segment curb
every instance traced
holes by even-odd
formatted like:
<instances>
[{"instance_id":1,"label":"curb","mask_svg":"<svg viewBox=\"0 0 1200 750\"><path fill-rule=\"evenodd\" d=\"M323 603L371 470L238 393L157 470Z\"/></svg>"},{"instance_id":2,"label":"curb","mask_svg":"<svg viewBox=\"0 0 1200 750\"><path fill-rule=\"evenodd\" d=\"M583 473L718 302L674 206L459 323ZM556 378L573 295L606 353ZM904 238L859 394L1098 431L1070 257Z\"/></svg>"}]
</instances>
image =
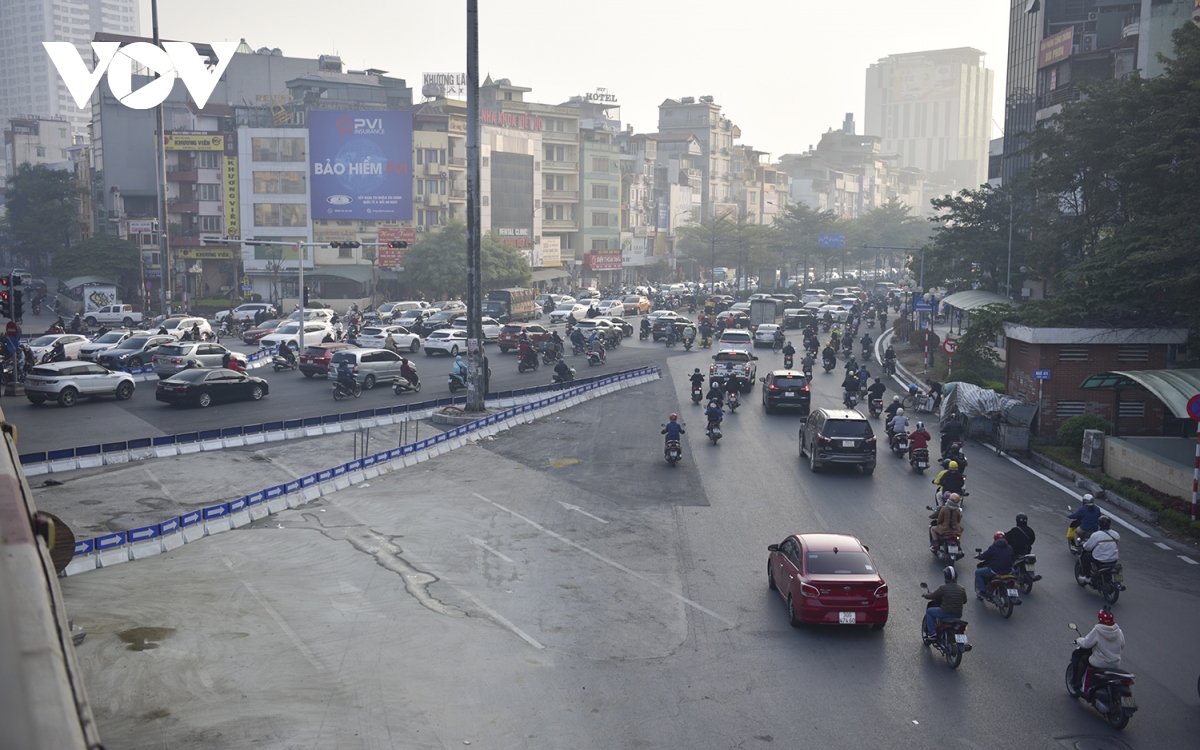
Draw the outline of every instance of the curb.
<instances>
[{"instance_id":1,"label":"curb","mask_svg":"<svg viewBox=\"0 0 1200 750\"><path fill-rule=\"evenodd\" d=\"M1038 453L1031 451L1029 456L1028 461L1072 482L1076 487L1080 488L1102 500L1117 506L1146 522L1158 524L1158 514L1105 488L1073 470L1058 463Z\"/></svg>"},{"instance_id":2,"label":"curb","mask_svg":"<svg viewBox=\"0 0 1200 750\"><path fill-rule=\"evenodd\" d=\"M247 525L251 522L388 473L416 464L478 440L604 395L662 378L658 367L649 367L612 376L586 385L561 391L533 402L514 406L429 438L333 467L223 503L194 510L162 523L76 541L75 556L61 575L71 576L157 555L210 536Z\"/></svg>"}]
</instances>

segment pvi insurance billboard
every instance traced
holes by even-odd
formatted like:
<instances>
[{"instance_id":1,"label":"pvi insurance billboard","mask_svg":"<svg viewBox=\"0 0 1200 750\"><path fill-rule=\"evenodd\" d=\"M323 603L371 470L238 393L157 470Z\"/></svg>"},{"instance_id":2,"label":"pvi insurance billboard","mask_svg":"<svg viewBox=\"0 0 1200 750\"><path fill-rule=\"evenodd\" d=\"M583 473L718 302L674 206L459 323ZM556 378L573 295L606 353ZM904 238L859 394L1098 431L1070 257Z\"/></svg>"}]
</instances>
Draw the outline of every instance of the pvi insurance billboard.
<instances>
[{"instance_id":1,"label":"pvi insurance billboard","mask_svg":"<svg viewBox=\"0 0 1200 750\"><path fill-rule=\"evenodd\" d=\"M408 220L412 218L413 181L411 171L412 149L412 116L408 111L335 111L309 110L308 120L311 161L312 219L337 219Z\"/></svg>"}]
</instances>

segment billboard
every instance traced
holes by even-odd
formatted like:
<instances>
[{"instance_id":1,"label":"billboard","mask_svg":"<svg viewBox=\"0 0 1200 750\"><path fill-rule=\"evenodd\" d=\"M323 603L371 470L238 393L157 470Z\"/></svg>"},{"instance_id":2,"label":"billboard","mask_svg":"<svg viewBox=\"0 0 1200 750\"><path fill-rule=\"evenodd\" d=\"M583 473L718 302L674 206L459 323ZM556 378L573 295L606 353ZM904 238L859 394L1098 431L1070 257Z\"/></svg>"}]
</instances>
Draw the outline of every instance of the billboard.
<instances>
[{"instance_id":1,"label":"billboard","mask_svg":"<svg viewBox=\"0 0 1200 750\"><path fill-rule=\"evenodd\" d=\"M311 206L313 219L411 220L413 191L412 169L412 112L387 110L369 111L333 111L313 110L308 113L311 162Z\"/></svg>"},{"instance_id":2,"label":"billboard","mask_svg":"<svg viewBox=\"0 0 1200 750\"><path fill-rule=\"evenodd\" d=\"M923 101L936 101L957 98L959 94L958 65L938 65L922 64L898 67L893 73L892 90L892 102L897 103Z\"/></svg>"},{"instance_id":3,"label":"billboard","mask_svg":"<svg viewBox=\"0 0 1200 750\"><path fill-rule=\"evenodd\" d=\"M233 238L240 238L240 201L238 156L224 156L223 161L223 168L225 224L225 236Z\"/></svg>"},{"instance_id":4,"label":"billboard","mask_svg":"<svg viewBox=\"0 0 1200 750\"><path fill-rule=\"evenodd\" d=\"M226 138L220 134L203 134L199 133L185 134L168 133L164 139L164 149L170 151L224 151L226 147Z\"/></svg>"},{"instance_id":5,"label":"billboard","mask_svg":"<svg viewBox=\"0 0 1200 750\"><path fill-rule=\"evenodd\" d=\"M1039 45L1038 69L1043 68L1066 59L1071 55L1073 46L1074 26L1070 26L1057 33L1042 40Z\"/></svg>"},{"instance_id":6,"label":"billboard","mask_svg":"<svg viewBox=\"0 0 1200 750\"><path fill-rule=\"evenodd\" d=\"M378 243L407 242L410 246L416 243L416 229L405 227L379 227L378 232ZM403 267L404 248L378 247L378 262L380 267L389 268Z\"/></svg>"}]
</instances>

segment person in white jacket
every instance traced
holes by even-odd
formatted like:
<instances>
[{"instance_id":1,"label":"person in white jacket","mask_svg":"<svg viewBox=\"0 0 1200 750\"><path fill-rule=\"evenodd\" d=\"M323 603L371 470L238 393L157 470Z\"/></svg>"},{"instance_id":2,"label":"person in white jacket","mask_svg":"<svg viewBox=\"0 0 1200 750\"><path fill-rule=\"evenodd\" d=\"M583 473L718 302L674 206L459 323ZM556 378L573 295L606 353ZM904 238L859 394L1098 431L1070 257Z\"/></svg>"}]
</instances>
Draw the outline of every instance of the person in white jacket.
<instances>
[{"instance_id":1,"label":"person in white jacket","mask_svg":"<svg viewBox=\"0 0 1200 750\"><path fill-rule=\"evenodd\" d=\"M1081 557L1081 572L1077 582L1085 585L1090 579L1092 562L1101 563L1115 563L1119 558L1118 544L1120 537L1116 531L1111 530L1111 518L1102 515L1098 520L1098 530L1090 535L1085 543Z\"/></svg>"},{"instance_id":2,"label":"person in white jacket","mask_svg":"<svg viewBox=\"0 0 1200 750\"><path fill-rule=\"evenodd\" d=\"M1096 669L1118 669L1121 662L1121 653L1125 643L1123 632L1115 622L1115 618L1111 610L1106 607L1098 612L1098 622L1089 633L1076 640L1077 649L1073 654L1074 668L1074 681L1077 686L1081 686L1086 671L1083 657L1087 655L1087 664ZM1082 685L1082 689L1086 692L1088 685Z\"/></svg>"}]
</instances>

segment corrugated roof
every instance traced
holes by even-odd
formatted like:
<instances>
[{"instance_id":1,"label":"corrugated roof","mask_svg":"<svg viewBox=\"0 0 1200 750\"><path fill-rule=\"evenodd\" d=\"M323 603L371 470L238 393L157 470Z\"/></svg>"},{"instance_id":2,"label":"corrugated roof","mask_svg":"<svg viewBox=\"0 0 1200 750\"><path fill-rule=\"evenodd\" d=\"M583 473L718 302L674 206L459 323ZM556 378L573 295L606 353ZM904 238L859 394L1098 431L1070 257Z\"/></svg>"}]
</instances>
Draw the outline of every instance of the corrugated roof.
<instances>
[{"instance_id":1,"label":"corrugated roof","mask_svg":"<svg viewBox=\"0 0 1200 750\"><path fill-rule=\"evenodd\" d=\"M80 276L61 282L69 289L73 289L88 284L95 284L116 285L116 282L106 278L94 276Z\"/></svg>"},{"instance_id":2,"label":"corrugated roof","mask_svg":"<svg viewBox=\"0 0 1200 750\"><path fill-rule=\"evenodd\" d=\"M973 290L955 293L947 296L940 302L961 310L967 311L995 304L1013 305L1013 301L995 293L984 291Z\"/></svg>"},{"instance_id":3,"label":"corrugated roof","mask_svg":"<svg viewBox=\"0 0 1200 750\"><path fill-rule=\"evenodd\" d=\"M1194 396L1200 393L1200 369L1113 371L1092 375L1085 379L1080 387L1081 390L1104 389L1121 387L1126 388L1138 385L1146 389L1163 402L1176 418L1184 419L1189 418L1186 406L1188 401Z\"/></svg>"}]
</instances>

